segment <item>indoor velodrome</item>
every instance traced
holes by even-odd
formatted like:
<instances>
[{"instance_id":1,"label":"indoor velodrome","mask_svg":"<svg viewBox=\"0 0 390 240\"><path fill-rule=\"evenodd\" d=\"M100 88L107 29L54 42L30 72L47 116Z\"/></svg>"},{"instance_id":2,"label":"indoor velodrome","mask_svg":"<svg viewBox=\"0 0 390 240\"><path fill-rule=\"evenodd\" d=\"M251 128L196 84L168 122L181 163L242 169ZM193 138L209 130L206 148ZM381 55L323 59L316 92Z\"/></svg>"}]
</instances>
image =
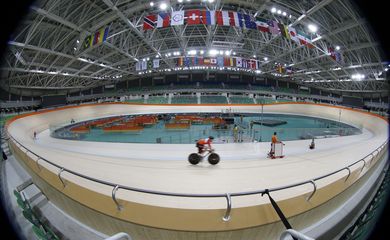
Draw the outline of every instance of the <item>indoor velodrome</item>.
<instances>
[{"instance_id":1,"label":"indoor velodrome","mask_svg":"<svg viewBox=\"0 0 390 240\"><path fill-rule=\"evenodd\" d=\"M389 157L389 99L388 70L390 66L384 44L360 2L339 0L278 1L274 0L179 0L175 1L113 0L43 0L26 3L26 14L10 32L6 42L0 68L1 143L2 153L0 180L2 207L6 226L14 232L10 239L204 240L317 239L385 239L376 233L382 223L390 188Z\"/></svg>"}]
</instances>

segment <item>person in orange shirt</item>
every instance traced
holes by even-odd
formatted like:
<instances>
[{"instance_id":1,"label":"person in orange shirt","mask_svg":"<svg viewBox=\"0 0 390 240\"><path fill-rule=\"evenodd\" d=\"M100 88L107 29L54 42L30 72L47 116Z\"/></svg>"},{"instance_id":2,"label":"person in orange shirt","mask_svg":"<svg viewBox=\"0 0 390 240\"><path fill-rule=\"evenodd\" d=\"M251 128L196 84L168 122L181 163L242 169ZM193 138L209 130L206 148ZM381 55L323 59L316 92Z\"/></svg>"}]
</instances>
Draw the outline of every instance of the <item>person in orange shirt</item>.
<instances>
[{"instance_id":1,"label":"person in orange shirt","mask_svg":"<svg viewBox=\"0 0 390 240\"><path fill-rule=\"evenodd\" d=\"M277 133L275 131L274 133L271 140L271 149L269 155L269 156L273 157L275 153L275 143L279 143L279 141L277 137Z\"/></svg>"},{"instance_id":2,"label":"person in orange shirt","mask_svg":"<svg viewBox=\"0 0 390 240\"><path fill-rule=\"evenodd\" d=\"M272 137L272 143L274 144L279 142L277 137L277 133L275 131Z\"/></svg>"},{"instance_id":3,"label":"person in orange shirt","mask_svg":"<svg viewBox=\"0 0 390 240\"><path fill-rule=\"evenodd\" d=\"M205 145L207 144L209 149L211 149L211 144L214 138L213 136L209 136L208 138L198 140L196 144L196 146L198 149L198 153L201 154L205 151Z\"/></svg>"}]
</instances>

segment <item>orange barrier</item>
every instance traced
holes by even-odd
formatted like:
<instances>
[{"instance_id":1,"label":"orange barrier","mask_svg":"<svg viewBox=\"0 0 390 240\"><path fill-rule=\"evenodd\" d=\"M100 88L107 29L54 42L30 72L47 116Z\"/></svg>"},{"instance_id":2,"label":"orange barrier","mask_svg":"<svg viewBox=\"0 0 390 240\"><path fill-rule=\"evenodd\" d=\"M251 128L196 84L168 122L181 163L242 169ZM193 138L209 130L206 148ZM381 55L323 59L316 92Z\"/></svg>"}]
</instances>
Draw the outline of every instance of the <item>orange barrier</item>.
<instances>
[{"instance_id":1,"label":"orange barrier","mask_svg":"<svg viewBox=\"0 0 390 240\"><path fill-rule=\"evenodd\" d=\"M73 127L69 130L74 133L89 133L90 131L89 125L81 125L83 126L79 126Z\"/></svg>"},{"instance_id":2,"label":"orange barrier","mask_svg":"<svg viewBox=\"0 0 390 240\"><path fill-rule=\"evenodd\" d=\"M176 122L182 123L201 124L221 124L226 122L221 118L217 117L214 117L206 118L193 115L178 115L180 116L176 116L174 120Z\"/></svg>"},{"instance_id":3,"label":"orange barrier","mask_svg":"<svg viewBox=\"0 0 390 240\"><path fill-rule=\"evenodd\" d=\"M110 118L98 120L93 121L87 124L93 127L101 127L107 124L112 123L116 121L120 120L124 117L114 117Z\"/></svg>"},{"instance_id":4,"label":"orange barrier","mask_svg":"<svg viewBox=\"0 0 390 240\"><path fill-rule=\"evenodd\" d=\"M225 122L222 118L218 117L212 117L208 118L205 118L203 121L204 124L225 124Z\"/></svg>"},{"instance_id":5,"label":"orange barrier","mask_svg":"<svg viewBox=\"0 0 390 240\"><path fill-rule=\"evenodd\" d=\"M137 116L133 118L128 120L125 124L132 124L142 126L150 126L155 124L159 121L158 120L156 116Z\"/></svg>"},{"instance_id":6,"label":"orange barrier","mask_svg":"<svg viewBox=\"0 0 390 240\"><path fill-rule=\"evenodd\" d=\"M114 125L116 126L112 126L103 128L103 131L108 132L126 132L130 131L135 132L140 131L144 129L145 128L141 126L129 125Z\"/></svg>"},{"instance_id":7,"label":"orange barrier","mask_svg":"<svg viewBox=\"0 0 390 240\"><path fill-rule=\"evenodd\" d=\"M190 128L190 124L188 123L166 123L165 126L166 129L188 129Z\"/></svg>"},{"instance_id":8,"label":"orange barrier","mask_svg":"<svg viewBox=\"0 0 390 240\"><path fill-rule=\"evenodd\" d=\"M195 115L179 115L174 117L175 121L188 121L199 120L203 120L203 118Z\"/></svg>"}]
</instances>

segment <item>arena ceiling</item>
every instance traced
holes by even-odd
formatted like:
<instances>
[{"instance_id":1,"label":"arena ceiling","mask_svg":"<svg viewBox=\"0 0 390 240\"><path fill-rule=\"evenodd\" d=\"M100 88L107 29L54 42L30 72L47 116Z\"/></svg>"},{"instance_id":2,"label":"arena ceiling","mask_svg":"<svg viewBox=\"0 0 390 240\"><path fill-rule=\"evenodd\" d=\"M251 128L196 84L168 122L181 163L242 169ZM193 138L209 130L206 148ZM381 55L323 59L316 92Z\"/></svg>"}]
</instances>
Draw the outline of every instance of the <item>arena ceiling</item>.
<instances>
[{"instance_id":1,"label":"arena ceiling","mask_svg":"<svg viewBox=\"0 0 390 240\"><path fill-rule=\"evenodd\" d=\"M385 73L387 66L380 45L370 27L369 23L350 0L226 0L187 0L167 1L168 5L166 12L192 9L233 11L259 18L274 20L310 34L314 48L298 44L280 35L238 27L199 24L195 25L185 24L144 30L143 24L145 16L162 12L159 7L162 1L154 1L154 7L147 0L39 0L34 3L29 13L12 36L2 60L1 85L7 89L78 89L95 87L147 75L161 75L168 71L221 71L217 69L177 69L177 57L175 53L185 56L192 50L206 54L212 49L259 61L259 70L249 73L260 76L270 76L296 82L300 84L332 90L362 92L387 92L389 88ZM136 71L136 62L148 59L160 59L160 68L140 73ZM86 37L108 27L106 41L86 47L85 42ZM340 47L339 53L342 58L335 60L330 53L330 48ZM308 24L314 24L319 28L315 34L307 31ZM293 70L289 73L276 71L279 65ZM224 69L229 72L235 69Z\"/></svg>"}]
</instances>

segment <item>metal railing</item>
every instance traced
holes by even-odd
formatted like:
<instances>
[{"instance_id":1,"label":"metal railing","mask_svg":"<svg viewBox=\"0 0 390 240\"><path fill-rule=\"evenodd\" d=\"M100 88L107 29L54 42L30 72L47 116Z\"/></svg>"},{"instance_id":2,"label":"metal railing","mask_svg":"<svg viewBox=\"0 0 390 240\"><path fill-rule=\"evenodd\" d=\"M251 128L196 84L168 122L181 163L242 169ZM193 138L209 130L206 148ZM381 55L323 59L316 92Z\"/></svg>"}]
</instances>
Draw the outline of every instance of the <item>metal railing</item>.
<instances>
[{"instance_id":1,"label":"metal railing","mask_svg":"<svg viewBox=\"0 0 390 240\"><path fill-rule=\"evenodd\" d=\"M128 240L132 240L132 239L127 233L121 232L119 233L118 233L105 239L106 240L122 240L120 239L124 240L122 239Z\"/></svg>"},{"instance_id":2,"label":"metal railing","mask_svg":"<svg viewBox=\"0 0 390 240\"><path fill-rule=\"evenodd\" d=\"M287 237L290 236L291 236L296 239L301 240L314 240L314 238L309 237L293 229L286 229L281 235L280 240L284 240L289 239L292 239Z\"/></svg>"},{"instance_id":3,"label":"metal railing","mask_svg":"<svg viewBox=\"0 0 390 240\"><path fill-rule=\"evenodd\" d=\"M313 190L306 201L309 201L313 197L317 190L316 180L317 181L343 171L348 171L345 181L350 177L351 171L351 167L361 162L363 163L360 173L365 168L367 164L371 164L374 158L383 151L388 143L388 139L376 149L362 158L344 167L332 172L315 178L300 182L278 187L266 189L250 191L227 193L205 194L176 193L170 192L157 191L131 187L106 181L88 176L63 167L44 158L33 152L24 146L8 133L9 138L21 147L25 149L25 154L30 153L37 157L36 162L38 169L40 169L39 161L42 160L59 169L58 177L65 189L66 185L60 173L67 172L79 177L101 184L113 187L112 194L112 199L117 208L120 212L123 208L116 199L116 194L119 189L149 194L177 197L202 198L225 198L227 206L226 211L222 219L224 221L229 221L231 218L230 214L232 207L232 197L260 194L268 193L287 189L307 184L311 184L313 186Z\"/></svg>"}]
</instances>

